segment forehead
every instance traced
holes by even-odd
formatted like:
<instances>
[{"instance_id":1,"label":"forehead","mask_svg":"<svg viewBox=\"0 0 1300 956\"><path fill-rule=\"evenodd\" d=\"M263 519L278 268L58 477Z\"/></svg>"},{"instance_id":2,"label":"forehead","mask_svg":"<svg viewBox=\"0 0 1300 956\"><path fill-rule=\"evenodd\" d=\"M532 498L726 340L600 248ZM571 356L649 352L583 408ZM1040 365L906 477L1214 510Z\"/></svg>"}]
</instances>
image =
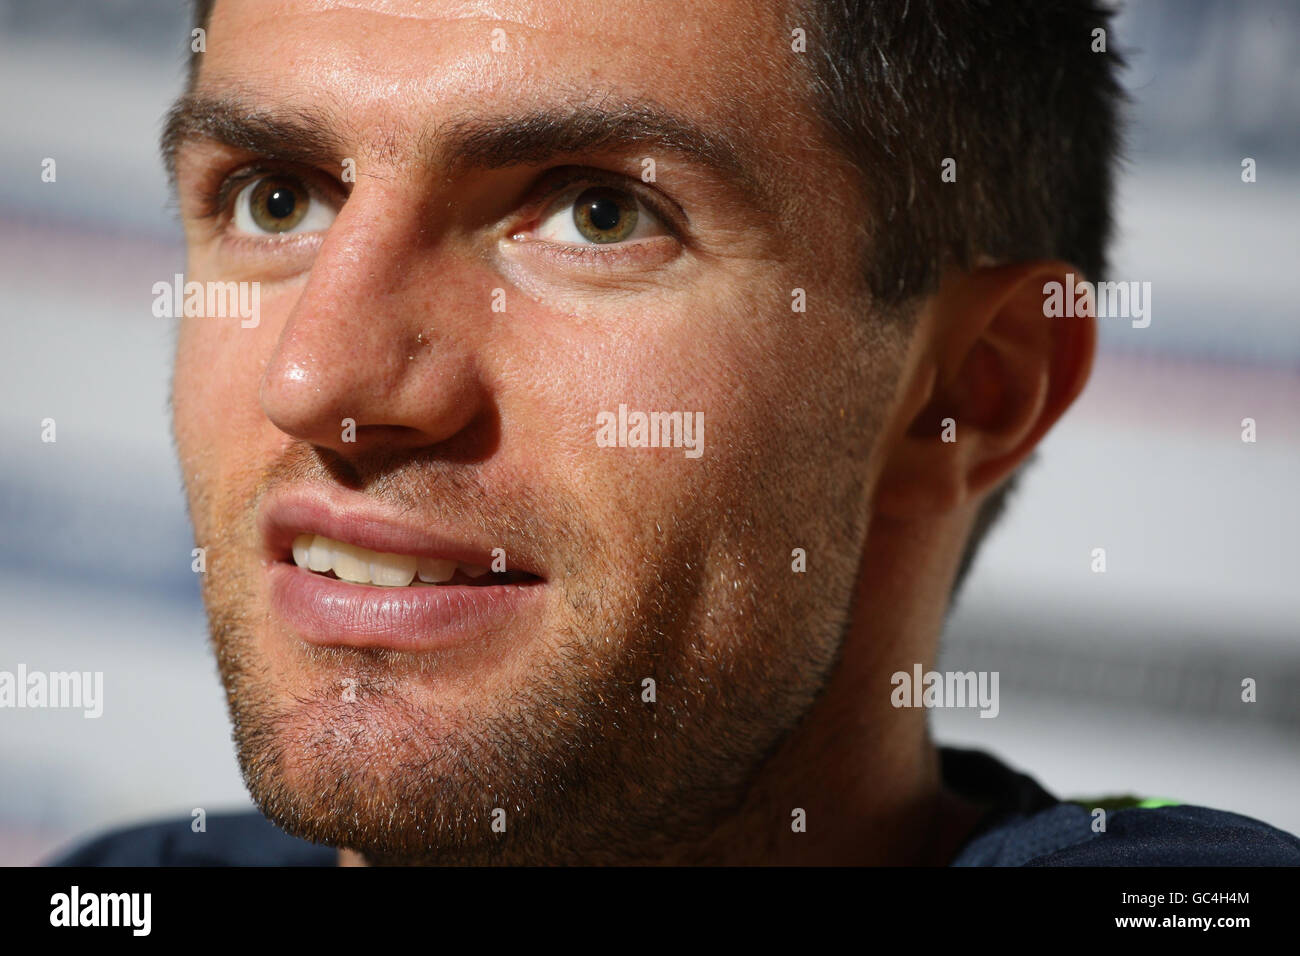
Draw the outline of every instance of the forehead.
<instances>
[{"instance_id":1,"label":"forehead","mask_svg":"<svg viewBox=\"0 0 1300 956\"><path fill-rule=\"evenodd\" d=\"M364 125L368 118L390 130L398 117L416 127L449 111L540 107L598 96L659 103L684 112L727 116L732 127L763 129L784 103L794 102L788 77L802 66L789 44L790 28L778 0L620 0L616 2L549 0L479 0L459 3L436 0L217 0L199 74L199 89L235 87L250 98L330 106ZM795 113L812 112L800 103Z\"/></svg>"}]
</instances>

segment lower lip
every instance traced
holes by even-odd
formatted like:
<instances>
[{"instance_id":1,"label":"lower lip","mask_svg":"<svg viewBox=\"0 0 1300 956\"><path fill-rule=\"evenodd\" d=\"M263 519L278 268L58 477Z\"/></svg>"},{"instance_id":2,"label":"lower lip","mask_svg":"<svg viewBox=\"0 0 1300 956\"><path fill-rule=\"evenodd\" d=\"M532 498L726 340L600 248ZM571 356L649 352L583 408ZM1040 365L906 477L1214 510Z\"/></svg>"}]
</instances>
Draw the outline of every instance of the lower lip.
<instances>
[{"instance_id":1,"label":"lower lip","mask_svg":"<svg viewBox=\"0 0 1300 956\"><path fill-rule=\"evenodd\" d=\"M302 639L314 645L382 648L407 651L433 650L450 647L521 621L541 600L541 583L488 586L465 586L449 585L399 588L357 585L330 578L286 562L276 562L268 568L271 604L276 615L289 624Z\"/></svg>"}]
</instances>

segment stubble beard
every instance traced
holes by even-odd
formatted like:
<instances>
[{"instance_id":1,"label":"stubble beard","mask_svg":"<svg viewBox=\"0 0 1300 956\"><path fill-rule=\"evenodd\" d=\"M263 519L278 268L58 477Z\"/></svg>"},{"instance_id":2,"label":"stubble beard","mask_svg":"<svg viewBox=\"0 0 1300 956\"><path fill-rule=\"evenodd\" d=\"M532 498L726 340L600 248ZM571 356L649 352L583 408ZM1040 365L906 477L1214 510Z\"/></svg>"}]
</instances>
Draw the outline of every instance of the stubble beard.
<instances>
[{"instance_id":1,"label":"stubble beard","mask_svg":"<svg viewBox=\"0 0 1300 956\"><path fill-rule=\"evenodd\" d=\"M205 601L244 781L261 812L292 835L359 853L374 864L519 864L700 862L716 848L709 838L743 802L752 777L816 699L833 664L843 619L821 620L805 608L774 614L771 609L799 605L753 583L690 576L703 565L699 551L680 547L623 589L617 583L628 578L607 555L589 555L564 580L592 583L566 586L564 621L553 625L517 686L467 707L439 708L420 685L438 670L436 657L370 649L301 647L303 667L291 677L309 687L291 692L264 659L248 605L253 562L228 539L212 550L232 556L226 573L205 575ZM655 702L645 700L645 678L655 680ZM727 596L763 594L765 610L756 599Z\"/></svg>"}]
</instances>

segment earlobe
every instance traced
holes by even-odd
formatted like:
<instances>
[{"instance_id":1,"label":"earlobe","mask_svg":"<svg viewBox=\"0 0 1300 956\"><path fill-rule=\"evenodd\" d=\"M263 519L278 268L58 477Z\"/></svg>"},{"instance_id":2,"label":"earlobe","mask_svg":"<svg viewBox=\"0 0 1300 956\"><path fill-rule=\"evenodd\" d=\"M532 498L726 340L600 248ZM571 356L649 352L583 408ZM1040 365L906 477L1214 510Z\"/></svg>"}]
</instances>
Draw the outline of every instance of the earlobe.
<instances>
[{"instance_id":1,"label":"earlobe","mask_svg":"<svg viewBox=\"0 0 1300 956\"><path fill-rule=\"evenodd\" d=\"M1089 375L1095 344L1095 322L1092 316L1047 317L1043 287L1080 271L1066 263L1045 261L979 269L948 277L929 304L929 320L921 332L932 339L910 381L900 412L907 420L888 453L876 495L877 511L899 519L947 512L983 496L1017 468L1080 393Z\"/></svg>"}]
</instances>

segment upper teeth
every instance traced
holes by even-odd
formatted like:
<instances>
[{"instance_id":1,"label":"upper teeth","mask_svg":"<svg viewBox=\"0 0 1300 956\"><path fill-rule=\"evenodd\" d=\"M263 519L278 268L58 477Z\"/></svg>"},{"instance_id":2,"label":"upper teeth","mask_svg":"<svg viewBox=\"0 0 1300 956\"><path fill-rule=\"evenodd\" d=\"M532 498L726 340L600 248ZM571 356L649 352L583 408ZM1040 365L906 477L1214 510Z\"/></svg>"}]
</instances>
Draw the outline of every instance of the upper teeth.
<instances>
[{"instance_id":1,"label":"upper teeth","mask_svg":"<svg viewBox=\"0 0 1300 956\"><path fill-rule=\"evenodd\" d=\"M341 579L352 583L399 587L410 585L417 576L422 583L441 583L451 580L458 567L469 577L480 577L489 569L450 560L377 552L319 535L301 534L293 540L292 550L295 564L323 574L332 571Z\"/></svg>"}]
</instances>

